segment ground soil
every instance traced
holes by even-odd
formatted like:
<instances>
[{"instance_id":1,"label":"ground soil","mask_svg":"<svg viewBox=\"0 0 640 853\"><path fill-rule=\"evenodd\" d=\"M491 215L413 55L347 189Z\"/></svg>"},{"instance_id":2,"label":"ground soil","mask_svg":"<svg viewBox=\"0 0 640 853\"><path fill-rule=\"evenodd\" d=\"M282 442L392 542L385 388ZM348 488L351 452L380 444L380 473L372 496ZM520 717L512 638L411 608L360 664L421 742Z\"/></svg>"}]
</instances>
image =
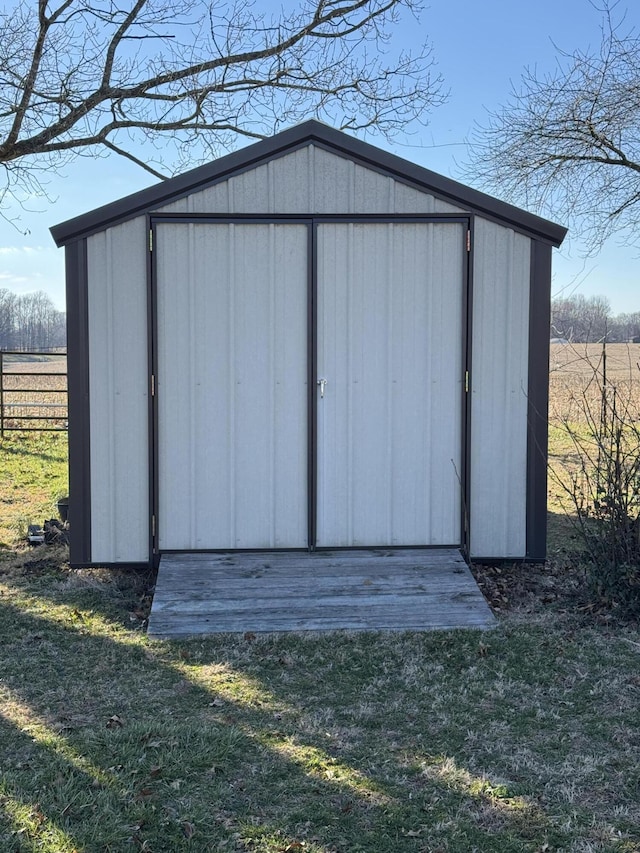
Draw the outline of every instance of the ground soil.
<instances>
[{"instance_id":1,"label":"ground soil","mask_svg":"<svg viewBox=\"0 0 640 853\"><path fill-rule=\"evenodd\" d=\"M513 615L528 618L554 613L581 622L604 625L625 625L636 621L632 614L623 612L621 608L608 606L597 600L591 591L578 560L570 554L558 555L544 563L503 563L499 565L471 565L471 570L481 590L492 610L498 617Z\"/></svg>"},{"instance_id":2,"label":"ground soil","mask_svg":"<svg viewBox=\"0 0 640 853\"><path fill-rule=\"evenodd\" d=\"M480 588L495 614L517 610L531 612L550 607L568 610L584 605L580 596L582 573L575 569L548 562L543 564L518 562L495 565L484 565L472 564L471 570Z\"/></svg>"}]
</instances>

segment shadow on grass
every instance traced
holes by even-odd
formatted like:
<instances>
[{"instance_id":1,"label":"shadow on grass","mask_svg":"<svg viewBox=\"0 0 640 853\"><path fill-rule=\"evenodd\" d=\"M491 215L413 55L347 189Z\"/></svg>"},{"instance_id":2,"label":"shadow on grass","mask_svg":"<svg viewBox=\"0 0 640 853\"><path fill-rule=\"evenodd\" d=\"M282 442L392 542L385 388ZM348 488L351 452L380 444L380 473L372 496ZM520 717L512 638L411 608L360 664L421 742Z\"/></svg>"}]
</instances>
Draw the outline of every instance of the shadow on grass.
<instances>
[{"instance_id":1,"label":"shadow on grass","mask_svg":"<svg viewBox=\"0 0 640 853\"><path fill-rule=\"evenodd\" d=\"M0 760L2 778L0 836L4 849L18 851L128 851L230 850L293 851L409 851L446 850L523 851L566 842L566 836L530 794L526 784L487 777L468 768L464 760L475 752L468 740L484 687L459 692L478 662L478 636L425 635L419 641L425 657L413 661L401 636L385 652L377 647L375 635L265 638L251 642L236 637L177 644L151 643L93 611L26 591L20 603L0 599L0 646L2 658ZM513 711L507 706L489 711L505 721ZM458 691L462 704L452 707L446 688ZM477 758L491 753L491 743L484 743Z\"/></svg>"},{"instance_id":2,"label":"shadow on grass","mask_svg":"<svg viewBox=\"0 0 640 853\"><path fill-rule=\"evenodd\" d=\"M566 577L566 594L575 600L580 586L584 583L585 577L584 567L582 563L585 555L585 543L581 533L576 515L567 511L554 511L547 514L548 521L547 532L547 561L550 566L557 568L559 580Z\"/></svg>"},{"instance_id":3,"label":"shadow on grass","mask_svg":"<svg viewBox=\"0 0 640 853\"><path fill-rule=\"evenodd\" d=\"M25 433L21 431L12 431L6 430L4 438L0 440L0 449L3 454L14 457L32 457L44 463L55 464L61 464L66 462L67 457L66 438L66 433L64 436L64 445L62 437L53 439L53 441L60 442L61 446L59 452L55 453L48 451L44 451L35 444L33 438L29 434L25 439ZM53 432L51 436L57 436L57 432Z\"/></svg>"}]
</instances>

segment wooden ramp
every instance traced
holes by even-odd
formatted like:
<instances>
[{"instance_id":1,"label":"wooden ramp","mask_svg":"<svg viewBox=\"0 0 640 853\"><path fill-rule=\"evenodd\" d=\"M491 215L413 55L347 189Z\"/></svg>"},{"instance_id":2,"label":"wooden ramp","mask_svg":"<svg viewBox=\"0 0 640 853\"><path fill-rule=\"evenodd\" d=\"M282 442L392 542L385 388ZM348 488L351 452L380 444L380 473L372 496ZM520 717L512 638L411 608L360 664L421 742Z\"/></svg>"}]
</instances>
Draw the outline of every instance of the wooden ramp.
<instances>
[{"instance_id":1,"label":"wooden ramp","mask_svg":"<svg viewBox=\"0 0 640 853\"><path fill-rule=\"evenodd\" d=\"M324 631L337 630L418 630L493 627L495 620L459 551L453 549L413 550L368 550L321 552L279 552L208 554L200 553L166 554L161 558L148 629L150 637L169 638L228 632Z\"/></svg>"}]
</instances>

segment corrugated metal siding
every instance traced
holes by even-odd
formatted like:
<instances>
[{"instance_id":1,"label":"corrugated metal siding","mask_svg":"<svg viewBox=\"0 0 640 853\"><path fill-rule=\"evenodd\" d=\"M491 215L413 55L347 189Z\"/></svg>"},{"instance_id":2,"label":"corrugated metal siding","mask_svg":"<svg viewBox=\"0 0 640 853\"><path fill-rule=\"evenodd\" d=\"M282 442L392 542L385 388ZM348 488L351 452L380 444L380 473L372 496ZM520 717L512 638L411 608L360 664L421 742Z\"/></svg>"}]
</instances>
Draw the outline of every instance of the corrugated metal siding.
<instances>
[{"instance_id":1,"label":"corrugated metal siding","mask_svg":"<svg viewBox=\"0 0 640 853\"><path fill-rule=\"evenodd\" d=\"M460 542L460 489L463 278L463 226L459 224L324 224L318 227L318 376L327 380L324 399L318 399L318 515L317 542L319 546L454 544Z\"/></svg>"},{"instance_id":2,"label":"corrugated metal siding","mask_svg":"<svg viewBox=\"0 0 640 853\"><path fill-rule=\"evenodd\" d=\"M87 247L88 269L89 356L90 392L91 524L92 562L146 562L149 557L148 428L148 395L146 255L146 221L142 217L89 237Z\"/></svg>"},{"instance_id":3,"label":"corrugated metal siding","mask_svg":"<svg viewBox=\"0 0 640 853\"><path fill-rule=\"evenodd\" d=\"M502 226L478 218L476 222L474 242L473 346L472 365L470 543L471 556L524 557L526 552L528 334L531 240L526 237Z\"/></svg>"},{"instance_id":4,"label":"corrugated metal siding","mask_svg":"<svg viewBox=\"0 0 640 853\"><path fill-rule=\"evenodd\" d=\"M249 170L162 208L157 212L170 213L288 213L295 214L378 213L382 214L393 213L422 214L462 212L462 209L380 173L318 147L310 145Z\"/></svg>"},{"instance_id":5,"label":"corrugated metal siding","mask_svg":"<svg viewBox=\"0 0 640 853\"><path fill-rule=\"evenodd\" d=\"M202 549L303 547L307 546L307 227L297 225L161 224L156 241L158 332L159 548L164 549Z\"/></svg>"}]
</instances>

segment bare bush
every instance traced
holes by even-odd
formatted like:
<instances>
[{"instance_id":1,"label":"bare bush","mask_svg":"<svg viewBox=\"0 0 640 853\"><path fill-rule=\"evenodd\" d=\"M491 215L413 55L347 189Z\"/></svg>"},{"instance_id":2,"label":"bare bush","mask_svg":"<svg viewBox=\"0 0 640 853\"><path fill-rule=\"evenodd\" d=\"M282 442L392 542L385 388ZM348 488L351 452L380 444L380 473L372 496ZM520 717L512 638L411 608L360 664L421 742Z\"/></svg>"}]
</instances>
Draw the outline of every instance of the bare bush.
<instances>
[{"instance_id":1,"label":"bare bush","mask_svg":"<svg viewBox=\"0 0 640 853\"><path fill-rule=\"evenodd\" d=\"M551 467L551 476L564 493L565 503L576 529L581 548L578 558L582 562L590 592L599 602L631 612L640 612L640 402L634 390L640 365L629 362L629 381L612 380L607 373L607 346L603 343L598 359L590 362L590 377L580 390L570 391L563 405L563 413L555 419L568 440L570 449L563 468Z\"/></svg>"}]
</instances>

